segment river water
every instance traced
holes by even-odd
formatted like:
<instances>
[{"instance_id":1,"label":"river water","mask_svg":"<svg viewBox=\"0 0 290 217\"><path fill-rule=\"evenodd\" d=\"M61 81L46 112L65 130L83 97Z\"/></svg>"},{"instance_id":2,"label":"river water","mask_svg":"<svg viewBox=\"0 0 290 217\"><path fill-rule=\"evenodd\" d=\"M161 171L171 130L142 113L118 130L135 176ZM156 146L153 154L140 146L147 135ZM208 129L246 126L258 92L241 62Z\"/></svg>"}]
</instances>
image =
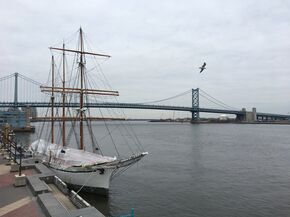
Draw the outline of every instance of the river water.
<instances>
[{"instance_id":1,"label":"river water","mask_svg":"<svg viewBox=\"0 0 290 217\"><path fill-rule=\"evenodd\" d=\"M81 195L106 215L117 215L130 213L131 208L135 208L135 216L140 217L158 216L201 217L214 217L221 216L225 217L242 216L281 217L290 215L290 125L257 125L235 124L198 124L194 125L186 123L157 123L137 122L131 124L149 155L111 182L111 189L107 198L88 194ZM35 135L24 136L27 141L34 139ZM100 125L96 124L93 129L100 131Z\"/></svg>"}]
</instances>

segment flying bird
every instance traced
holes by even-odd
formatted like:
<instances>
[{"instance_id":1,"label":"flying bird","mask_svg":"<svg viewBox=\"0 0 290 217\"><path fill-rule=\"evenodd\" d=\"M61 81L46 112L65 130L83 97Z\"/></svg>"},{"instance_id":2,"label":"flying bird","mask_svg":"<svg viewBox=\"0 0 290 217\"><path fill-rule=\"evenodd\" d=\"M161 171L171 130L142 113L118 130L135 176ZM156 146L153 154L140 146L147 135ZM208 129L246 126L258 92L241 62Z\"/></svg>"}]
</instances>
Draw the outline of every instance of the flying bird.
<instances>
[{"instance_id":1,"label":"flying bird","mask_svg":"<svg viewBox=\"0 0 290 217\"><path fill-rule=\"evenodd\" d=\"M201 67L199 67L200 71L200 73L206 69L205 65L206 67L206 63L205 61Z\"/></svg>"}]
</instances>

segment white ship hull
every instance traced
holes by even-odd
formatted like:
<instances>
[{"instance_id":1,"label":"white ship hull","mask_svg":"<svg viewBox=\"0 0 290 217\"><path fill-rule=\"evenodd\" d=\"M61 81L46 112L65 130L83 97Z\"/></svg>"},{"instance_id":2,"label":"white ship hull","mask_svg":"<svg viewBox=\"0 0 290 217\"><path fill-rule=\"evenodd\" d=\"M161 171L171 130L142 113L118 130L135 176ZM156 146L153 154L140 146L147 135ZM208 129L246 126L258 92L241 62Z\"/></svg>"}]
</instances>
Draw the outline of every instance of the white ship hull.
<instances>
[{"instance_id":1,"label":"white ship hull","mask_svg":"<svg viewBox=\"0 0 290 217\"><path fill-rule=\"evenodd\" d=\"M114 157L105 156L73 148L64 148L55 144L49 143L43 140L37 140L30 145L30 150L37 156L42 158L43 163L47 166L62 180L70 187L74 188L77 191L82 190L101 194L105 194L108 192L110 185L110 181L114 173L120 168L125 168L135 163L148 154L147 151L139 154L132 155L128 158L118 159Z\"/></svg>"},{"instance_id":2,"label":"white ship hull","mask_svg":"<svg viewBox=\"0 0 290 217\"><path fill-rule=\"evenodd\" d=\"M99 170L82 172L74 171L76 172L69 171L65 171L57 169L50 167L60 179L62 179L69 187L73 188L77 191L79 190L96 193L105 194L108 192L110 184L111 177L114 170L113 168L111 169L105 169L101 171Z\"/></svg>"}]
</instances>

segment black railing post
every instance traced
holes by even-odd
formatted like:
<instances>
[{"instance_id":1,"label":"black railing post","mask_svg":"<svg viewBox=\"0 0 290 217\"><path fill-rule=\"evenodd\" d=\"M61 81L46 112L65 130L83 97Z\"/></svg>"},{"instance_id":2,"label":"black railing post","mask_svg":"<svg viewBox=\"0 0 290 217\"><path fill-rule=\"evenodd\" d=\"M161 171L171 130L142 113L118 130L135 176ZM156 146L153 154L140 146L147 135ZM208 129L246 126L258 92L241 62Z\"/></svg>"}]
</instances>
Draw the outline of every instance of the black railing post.
<instances>
[{"instance_id":1,"label":"black railing post","mask_svg":"<svg viewBox=\"0 0 290 217\"><path fill-rule=\"evenodd\" d=\"M19 164L19 176L23 175L21 174L22 170L22 147L20 143L20 151Z\"/></svg>"},{"instance_id":2,"label":"black railing post","mask_svg":"<svg viewBox=\"0 0 290 217\"><path fill-rule=\"evenodd\" d=\"M9 145L9 160L11 160L11 156L12 148L11 147L12 143L10 139L10 137L8 141Z\"/></svg>"},{"instance_id":3,"label":"black railing post","mask_svg":"<svg viewBox=\"0 0 290 217\"><path fill-rule=\"evenodd\" d=\"M1 148L3 149L4 148L3 139L3 134L1 129L0 131L0 138Z\"/></svg>"},{"instance_id":4,"label":"black railing post","mask_svg":"<svg viewBox=\"0 0 290 217\"><path fill-rule=\"evenodd\" d=\"M16 162L17 158L16 160L17 150L17 143L15 140L14 145L14 162L17 163L17 160Z\"/></svg>"}]
</instances>

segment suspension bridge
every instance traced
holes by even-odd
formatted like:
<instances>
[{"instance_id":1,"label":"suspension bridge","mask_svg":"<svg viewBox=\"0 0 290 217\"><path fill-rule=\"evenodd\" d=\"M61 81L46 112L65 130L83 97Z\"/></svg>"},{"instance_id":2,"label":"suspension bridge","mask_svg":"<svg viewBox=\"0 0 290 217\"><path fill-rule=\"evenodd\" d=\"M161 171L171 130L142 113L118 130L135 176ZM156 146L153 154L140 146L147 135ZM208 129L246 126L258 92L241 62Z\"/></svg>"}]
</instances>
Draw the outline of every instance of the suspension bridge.
<instances>
[{"instance_id":1,"label":"suspension bridge","mask_svg":"<svg viewBox=\"0 0 290 217\"><path fill-rule=\"evenodd\" d=\"M92 102L83 104L85 107L98 108L115 108L132 109L155 110L180 111L190 112L193 123L199 121L200 117L200 113L208 113L227 114L236 115L236 120L241 121L253 122L258 121L281 120L290 120L290 115L269 113L256 112L255 108L251 111L246 111L246 109L237 109L230 106L215 98L199 88L195 88L174 96L161 100L143 103L132 103L110 102ZM15 73L10 75L0 78L0 108L44 108L52 106L50 102L45 102L40 100L42 97L39 88L42 84L30 78L18 73ZM190 93L191 106L157 105L157 103L163 102L185 95ZM208 108L200 106L200 98L205 98L221 108ZM74 102L65 103L65 107L79 107L79 104ZM54 107L61 107L62 103L55 102ZM33 96L30 98L28 93Z\"/></svg>"}]
</instances>

